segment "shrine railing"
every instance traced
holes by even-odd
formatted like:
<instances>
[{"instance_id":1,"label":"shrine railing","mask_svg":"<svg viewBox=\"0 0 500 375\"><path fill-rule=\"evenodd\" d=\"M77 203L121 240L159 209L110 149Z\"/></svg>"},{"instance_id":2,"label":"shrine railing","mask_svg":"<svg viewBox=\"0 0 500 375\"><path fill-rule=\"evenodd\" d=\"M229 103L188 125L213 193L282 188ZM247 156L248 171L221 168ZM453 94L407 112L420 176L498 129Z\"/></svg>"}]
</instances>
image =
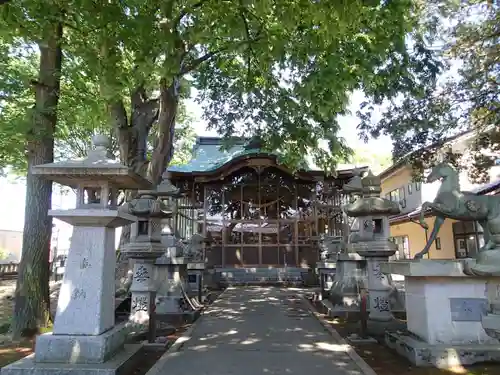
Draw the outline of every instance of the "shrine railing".
<instances>
[{"instance_id":1,"label":"shrine railing","mask_svg":"<svg viewBox=\"0 0 500 375\"><path fill-rule=\"evenodd\" d=\"M4 264L0 264L0 278L17 276L18 272L18 268L19 264L17 263L8 263Z\"/></svg>"}]
</instances>

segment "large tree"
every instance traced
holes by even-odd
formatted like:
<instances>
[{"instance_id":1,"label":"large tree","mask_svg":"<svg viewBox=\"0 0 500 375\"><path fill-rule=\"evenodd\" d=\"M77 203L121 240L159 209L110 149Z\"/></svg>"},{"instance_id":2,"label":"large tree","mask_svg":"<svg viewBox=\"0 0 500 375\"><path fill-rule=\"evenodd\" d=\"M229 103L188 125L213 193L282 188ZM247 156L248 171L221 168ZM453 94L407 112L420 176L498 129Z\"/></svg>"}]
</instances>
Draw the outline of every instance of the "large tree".
<instances>
[{"instance_id":1,"label":"large tree","mask_svg":"<svg viewBox=\"0 0 500 375\"><path fill-rule=\"evenodd\" d=\"M394 146L394 156L397 160L405 156L414 166L417 173L435 161L435 149L441 147L449 137L467 131L473 132L473 141L469 150L463 157L457 159L450 155L450 160L457 163L458 167L469 167L470 177L483 182L488 176L487 170L498 157L500 150L500 6L498 2L484 0L448 1L430 1L427 5L426 34L435 37L436 53L440 57L442 64L441 69L442 75L440 80L426 82L416 90L411 91L387 104L386 109L378 122L372 122L368 115L374 107L367 106L360 113L363 120L360 129L363 134L377 137L381 134L387 134L392 137Z\"/></svg>"},{"instance_id":2,"label":"large tree","mask_svg":"<svg viewBox=\"0 0 500 375\"><path fill-rule=\"evenodd\" d=\"M54 134L56 126L61 74L63 28L60 20L64 12L57 2L50 5L45 13L46 19L37 18L42 6L41 2L30 2L16 7L2 6L2 18L3 24L1 35L3 41L22 42L14 48L9 47L6 52L8 59L13 54L22 54L26 45L37 45L39 52L38 76L18 86L19 76L6 77L2 80L4 84L12 84L13 91L4 91L6 86L1 88L4 95L3 106L11 110L16 99L11 93L25 94L28 86L33 91L34 103L29 108L20 129L7 129L16 134L22 134L23 145L20 149L25 155L27 172L26 189L25 223L23 233L22 259L19 268L19 275L15 295L15 308L12 329L14 336L31 335L38 332L39 328L48 326L50 321L49 306L49 252L52 221L48 214L51 205L52 183L32 174L30 168L35 165L52 162L54 154ZM20 152L7 147L7 153L11 158L2 157L4 163L12 162L12 155L19 156ZM28 71L33 60L29 60L19 71L25 72L24 67ZM38 23L23 23L30 18L39 19ZM13 73L18 67L10 66L13 70L7 73Z\"/></svg>"}]
</instances>

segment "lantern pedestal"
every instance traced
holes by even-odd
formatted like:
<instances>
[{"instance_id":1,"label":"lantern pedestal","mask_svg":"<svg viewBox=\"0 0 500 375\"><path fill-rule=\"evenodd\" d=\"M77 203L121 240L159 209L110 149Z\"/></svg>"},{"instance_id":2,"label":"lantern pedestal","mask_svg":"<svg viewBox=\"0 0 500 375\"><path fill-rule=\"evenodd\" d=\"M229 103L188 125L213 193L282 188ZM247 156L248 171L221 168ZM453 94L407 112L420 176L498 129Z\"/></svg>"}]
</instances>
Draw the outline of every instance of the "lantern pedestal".
<instances>
[{"instance_id":1,"label":"lantern pedestal","mask_svg":"<svg viewBox=\"0 0 500 375\"><path fill-rule=\"evenodd\" d=\"M201 303L205 302L203 301L204 295L203 296L204 288L204 284L205 262L191 262L187 264L187 277L188 281L189 289L193 294L197 296L199 302Z\"/></svg>"},{"instance_id":2,"label":"lantern pedestal","mask_svg":"<svg viewBox=\"0 0 500 375\"><path fill-rule=\"evenodd\" d=\"M187 279L187 263L184 257L170 257L164 255L156 260L156 264L158 271L158 278L160 285L157 297L156 310L158 315L175 315L180 316L189 311L187 308L187 304L184 303L187 297L185 280Z\"/></svg>"},{"instance_id":3,"label":"lantern pedestal","mask_svg":"<svg viewBox=\"0 0 500 375\"><path fill-rule=\"evenodd\" d=\"M133 216L112 210L52 210L48 213L55 218L66 222L74 226L72 238L67 260L65 273L60 291L53 331L54 335L99 335L114 326L114 271L116 262L115 247L115 228L135 220Z\"/></svg>"}]
</instances>

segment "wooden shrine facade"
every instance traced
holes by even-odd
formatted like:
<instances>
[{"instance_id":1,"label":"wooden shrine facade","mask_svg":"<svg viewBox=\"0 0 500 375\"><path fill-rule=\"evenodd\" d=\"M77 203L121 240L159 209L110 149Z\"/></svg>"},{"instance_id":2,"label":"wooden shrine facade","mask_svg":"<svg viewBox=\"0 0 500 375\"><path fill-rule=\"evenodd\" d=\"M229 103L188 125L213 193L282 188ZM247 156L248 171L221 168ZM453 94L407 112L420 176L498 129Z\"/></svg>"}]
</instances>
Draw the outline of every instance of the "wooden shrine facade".
<instances>
[{"instance_id":1,"label":"wooden shrine facade","mask_svg":"<svg viewBox=\"0 0 500 375\"><path fill-rule=\"evenodd\" d=\"M346 231L340 207L348 198L342 191L342 187L353 175L351 170L339 171L336 178L325 178L323 173L318 171L293 173L278 163L273 155L254 154L235 159L207 172L180 172L170 171L171 182L182 189L183 197L179 199L175 226L181 238L187 238L194 233L202 233L208 240L205 251L208 266L223 267L259 267L296 266L307 267L314 265L319 258L318 237L322 233L340 236Z\"/></svg>"}]
</instances>

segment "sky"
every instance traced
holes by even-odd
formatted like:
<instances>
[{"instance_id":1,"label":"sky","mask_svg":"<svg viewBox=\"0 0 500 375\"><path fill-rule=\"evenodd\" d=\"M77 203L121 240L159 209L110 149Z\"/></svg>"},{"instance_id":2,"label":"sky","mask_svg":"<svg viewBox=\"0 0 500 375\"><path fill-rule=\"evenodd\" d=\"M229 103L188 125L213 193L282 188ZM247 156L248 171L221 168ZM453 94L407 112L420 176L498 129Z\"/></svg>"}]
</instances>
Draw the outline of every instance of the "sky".
<instances>
[{"instance_id":1,"label":"sky","mask_svg":"<svg viewBox=\"0 0 500 375\"><path fill-rule=\"evenodd\" d=\"M15 182L8 178L0 178L0 206L2 209L0 215L0 229L22 231L24 223L25 187L23 182ZM392 145L389 137L382 137L377 140L371 140L366 146L362 141L358 139L356 127L358 123L355 113L359 106L365 99L364 95L360 92L355 92L351 97L351 102L349 108L353 115L343 116L338 120L341 125L340 136L344 137L350 146L354 149L367 146L371 149L383 150L388 154L392 149ZM217 133L207 130L204 122L202 119L202 109L193 98L187 101L186 106L187 112L192 114L195 120L193 125L198 136L217 136ZM72 208L75 204L75 197L72 193L63 197L56 191L53 195L52 208ZM60 234L61 248L66 246L71 234L71 226L56 220L55 222Z\"/></svg>"}]
</instances>

